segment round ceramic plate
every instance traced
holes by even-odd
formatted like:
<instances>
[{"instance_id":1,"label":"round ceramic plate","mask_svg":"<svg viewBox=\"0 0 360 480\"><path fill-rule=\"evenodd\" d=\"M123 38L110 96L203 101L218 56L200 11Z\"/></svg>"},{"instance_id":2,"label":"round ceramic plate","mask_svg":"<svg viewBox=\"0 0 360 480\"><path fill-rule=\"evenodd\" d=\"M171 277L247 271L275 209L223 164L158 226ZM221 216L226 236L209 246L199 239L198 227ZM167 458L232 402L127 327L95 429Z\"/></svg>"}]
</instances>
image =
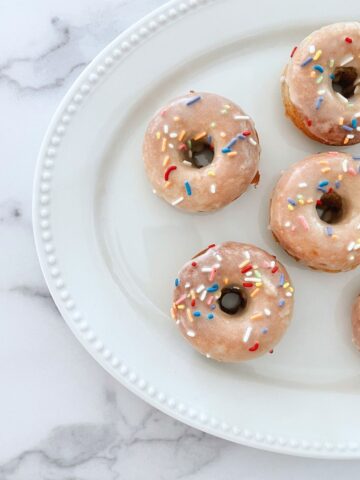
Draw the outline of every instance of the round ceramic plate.
<instances>
[{"instance_id":1,"label":"round ceramic plate","mask_svg":"<svg viewBox=\"0 0 360 480\"><path fill-rule=\"evenodd\" d=\"M360 9L356 0L349 0L345 15L341 3L326 9L310 0L289 4L284 9L282 0L255 0L249 4L235 0L175 0L143 19L116 39L82 73L61 103L51 122L39 155L34 188L34 229L38 252L45 277L54 299L66 322L83 345L106 370L140 397L170 415L197 428L236 442L273 451L319 457L360 457L360 418L357 413L360 397L360 358L351 345L350 306L360 284L359 271L342 274L329 274L311 271L295 263L274 241L267 227L270 193L282 169L309 154L327 149L298 132L284 116L279 90L280 73L292 49L303 37L321 25L353 17ZM294 318L287 334L274 353L244 364L220 364L200 356L182 339L169 315L174 278L180 266L205 245L232 240L253 243L277 255L288 269L296 289ZM144 172L141 152L144 130L153 113L169 99L191 90L215 92L232 99L254 117L261 142L261 183L220 212L204 215L187 214L176 210L155 196Z\"/></svg>"}]
</instances>

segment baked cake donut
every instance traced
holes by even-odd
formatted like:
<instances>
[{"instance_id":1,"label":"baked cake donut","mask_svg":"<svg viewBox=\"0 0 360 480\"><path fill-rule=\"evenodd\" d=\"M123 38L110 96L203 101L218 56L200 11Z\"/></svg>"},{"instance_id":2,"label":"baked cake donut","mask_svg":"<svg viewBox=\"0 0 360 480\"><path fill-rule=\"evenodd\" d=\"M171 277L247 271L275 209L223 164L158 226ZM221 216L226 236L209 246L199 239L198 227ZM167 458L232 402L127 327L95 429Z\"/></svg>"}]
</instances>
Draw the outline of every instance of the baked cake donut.
<instances>
[{"instance_id":1,"label":"baked cake donut","mask_svg":"<svg viewBox=\"0 0 360 480\"><path fill-rule=\"evenodd\" d=\"M353 306L352 313L352 330L353 342L355 346L359 351L360 349L360 294L355 301Z\"/></svg>"},{"instance_id":2,"label":"baked cake donut","mask_svg":"<svg viewBox=\"0 0 360 480\"><path fill-rule=\"evenodd\" d=\"M360 139L360 22L344 22L326 26L312 33L292 50L290 60L284 71L282 78L282 94L286 112L297 127L310 137L325 144L334 145L349 145L358 143Z\"/></svg>"},{"instance_id":3,"label":"baked cake donut","mask_svg":"<svg viewBox=\"0 0 360 480\"><path fill-rule=\"evenodd\" d=\"M289 254L313 268L325 271L336 272L351 270L360 264L360 259L360 156L351 156L344 153L328 152L309 156L293 165L282 175L275 188L272 195L270 210L270 227L276 239Z\"/></svg>"},{"instance_id":4,"label":"baked cake donut","mask_svg":"<svg viewBox=\"0 0 360 480\"><path fill-rule=\"evenodd\" d=\"M260 150L257 133L250 117L243 112L239 106L227 99L215 94L192 92L184 96L174 99L166 106L158 111L149 123L145 136L143 147L143 155L146 171L156 194L178 208L192 212L203 212L215 210L225 206L241 195L251 183L258 183L258 166Z\"/></svg>"},{"instance_id":5,"label":"baked cake donut","mask_svg":"<svg viewBox=\"0 0 360 480\"><path fill-rule=\"evenodd\" d=\"M171 312L174 319L184 337L201 353L216 360L226 362L235 362L253 359L272 350L284 334L289 324L293 309L293 289L287 271L275 257L255 246L233 242L226 242L219 245L211 245L184 265L175 281L175 287Z\"/></svg>"}]
</instances>

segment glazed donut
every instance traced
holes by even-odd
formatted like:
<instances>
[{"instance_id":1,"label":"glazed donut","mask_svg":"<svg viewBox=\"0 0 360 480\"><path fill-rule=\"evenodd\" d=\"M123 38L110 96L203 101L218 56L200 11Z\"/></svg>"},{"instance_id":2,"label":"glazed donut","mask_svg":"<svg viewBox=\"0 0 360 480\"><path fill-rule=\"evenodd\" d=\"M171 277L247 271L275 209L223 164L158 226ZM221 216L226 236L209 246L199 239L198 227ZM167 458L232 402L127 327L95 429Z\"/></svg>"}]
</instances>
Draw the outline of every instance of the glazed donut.
<instances>
[{"instance_id":1,"label":"glazed donut","mask_svg":"<svg viewBox=\"0 0 360 480\"><path fill-rule=\"evenodd\" d=\"M276 239L289 254L315 269L332 272L346 271L355 268L360 262L360 186L359 163L360 157L352 157L346 153L328 152L310 156L294 164L282 175L275 188L272 195L270 210L270 227Z\"/></svg>"},{"instance_id":2,"label":"glazed donut","mask_svg":"<svg viewBox=\"0 0 360 480\"><path fill-rule=\"evenodd\" d=\"M174 99L166 107L159 110L149 123L145 136L143 147L143 155L146 171L156 194L178 208L193 212L202 212L215 210L225 206L241 195L251 183L258 183L258 165L260 150L257 133L252 120L236 104L221 96L209 93L193 93Z\"/></svg>"},{"instance_id":3,"label":"glazed donut","mask_svg":"<svg viewBox=\"0 0 360 480\"><path fill-rule=\"evenodd\" d=\"M286 270L275 257L255 246L233 242L228 242L218 245L211 245L184 265L175 281L175 287L171 312L172 316L184 337L201 353L216 360L226 362L235 362L253 359L272 350L282 337L289 324L293 308L293 288Z\"/></svg>"},{"instance_id":4,"label":"glazed donut","mask_svg":"<svg viewBox=\"0 0 360 480\"><path fill-rule=\"evenodd\" d=\"M352 330L353 342L355 346L359 351L360 349L360 294L355 301L353 306L352 313Z\"/></svg>"},{"instance_id":5,"label":"glazed donut","mask_svg":"<svg viewBox=\"0 0 360 480\"><path fill-rule=\"evenodd\" d=\"M292 50L291 57L282 77L282 94L286 112L297 127L310 137L322 143L332 145L349 145L359 143L360 137L360 22L344 22L326 26L312 33L301 42L299 46Z\"/></svg>"}]
</instances>

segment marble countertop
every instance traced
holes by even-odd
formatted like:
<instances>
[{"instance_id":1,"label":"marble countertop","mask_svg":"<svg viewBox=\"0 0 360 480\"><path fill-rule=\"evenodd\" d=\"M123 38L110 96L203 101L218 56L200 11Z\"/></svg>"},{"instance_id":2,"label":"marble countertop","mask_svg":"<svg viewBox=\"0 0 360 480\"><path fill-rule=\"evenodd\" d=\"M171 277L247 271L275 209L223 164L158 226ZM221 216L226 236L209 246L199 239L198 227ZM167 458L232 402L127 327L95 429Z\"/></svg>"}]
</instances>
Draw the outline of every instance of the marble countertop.
<instances>
[{"instance_id":1,"label":"marble countertop","mask_svg":"<svg viewBox=\"0 0 360 480\"><path fill-rule=\"evenodd\" d=\"M359 471L360 461L324 461L282 456L235 445L192 429L164 415L134 396L107 374L84 350L64 323L52 301L42 277L34 246L31 222L32 179L37 153L47 125L59 101L82 69L110 40L145 13L162 4L164 0L2 0L0 22L0 162L1 166L0 185L0 376L0 480L46 479L55 480L79 479L90 480L125 479L168 480L177 479L198 480L248 478L255 479L290 479L317 478L323 473L328 479L349 478Z\"/></svg>"}]
</instances>

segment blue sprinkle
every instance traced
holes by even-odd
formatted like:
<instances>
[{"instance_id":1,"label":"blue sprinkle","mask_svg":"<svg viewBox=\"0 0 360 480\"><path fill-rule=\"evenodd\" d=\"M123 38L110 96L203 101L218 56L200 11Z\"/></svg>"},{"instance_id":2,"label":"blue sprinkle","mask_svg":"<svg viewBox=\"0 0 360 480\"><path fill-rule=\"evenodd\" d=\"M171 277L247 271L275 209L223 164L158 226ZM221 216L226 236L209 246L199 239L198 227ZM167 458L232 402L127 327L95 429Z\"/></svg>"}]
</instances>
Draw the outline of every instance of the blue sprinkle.
<instances>
[{"instance_id":1,"label":"blue sprinkle","mask_svg":"<svg viewBox=\"0 0 360 480\"><path fill-rule=\"evenodd\" d=\"M184 182L184 183L187 195L190 196L192 195L192 190L189 182L187 181Z\"/></svg>"},{"instance_id":2,"label":"blue sprinkle","mask_svg":"<svg viewBox=\"0 0 360 480\"><path fill-rule=\"evenodd\" d=\"M269 328L265 327L263 328L262 328L261 332L264 334L268 333L268 329Z\"/></svg>"},{"instance_id":3,"label":"blue sprinkle","mask_svg":"<svg viewBox=\"0 0 360 480\"><path fill-rule=\"evenodd\" d=\"M326 231L326 233L328 236L332 236L333 234L333 230L331 226L327 226L325 229Z\"/></svg>"},{"instance_id":4,"label":"blue sprinkle","mask_svg":"<svg viewBox=\"0 0 360 480\"><path fill-rule=\"evenodd\" d=\"M181 279L177 278L175 280L175 285L177 288L180 284L180 280Z\"/></svg>"},{"instance_id":5,"label":"blue sprinkle","mask_svg":"<svg viewBox=\"0 0 360 480\"><path fill-rule=\"evenodd\" d=\"M194 317L200 317L201 316L201 312L199 311L194 311L193 314Z\"/></svg>"},{"instance_id":6,"label":"blue sprinkle","mask_svg":"<svg viewBox=\"0 0 360 480\"><path fill-rule=\"evenodd\" d=\"M213 313L209 313L207 316L208 319L211 320L214 318L214 314Z\"/></svg>"},{"instance_id":7,"label":"blue sprinkle","mask_svg":"<svg viewBox=\"0 0 360 480\"><path fill-rule=\"evenodd\" d=\"M216 308L216 306L217 305L214 304L210 305L210 309L213 310L217 309Z\"/></svg>"},{"instance_id":8,"label":"blue sprinkle","mask_svg":"<svg viewBox=\"0 0 360 480\"><path fill-rule=\"evenodd\" d=\"M216 283L214 284L210 287L207 288L207 291L212 293L217 291L219 289L219 285Z\"/></svg>"},{"instance_id":9,"label":"blue sprinkle","mask_svg":"<svg viewBox=\"0 0 360 480\"><path fill-rule=\"evenodd\" d=\"M246 138L246 136L240 133L240 134L237 135L237 138L240 140L245 140Z\"/></svg>"},{"instance_id":10,"label":"blue sprinkle","mask_svg":"<svg viewBox=\"0 0 360 480\"><path fill-rule=\"evenodd\" d=\"M352 127L355 129L357 126L358 122L356 118L353 118L351 122Z\"/></svg>"},{"instance_id":11,"label":"blue sprinkle","mask_svg":"<svg viewBox=\"0 0 360 480\"><path fill-rule=\"evenodd\" d=\"M335 75L332 73L328 75L330 76L329 77L333 80L335 79Z\"/></svg>"},{"instance_id":12,"label":"blue sprinkle","mask_svg":"<svg viewBox=\"0 0 360 480\"><path fill-rule=\"evenodd\" d=\"M313 69L320 72L321 73L325 72L324 71L324 68L320 65L316 65L312 67L314 68Z\"/></svg>"},{"instance_id":13,"label":"blue sprinkle","mask_svg":"<svg viewBox=\"0 0 360 480\"><path fill-rule=\"evenodd\" d=\"M280 306L278 307L283 307L285 304L285 300L283 299L281 299L278 304Z\"/></svg>"},{"instance_id":14,"label":"blue sprinkle","mask_svg":"<svg viewBox=\"0 0 360 480\"><path fill-rule=\"evenodd\" d=\"M231 150L231 149L235 144L237 141L238 140L237 137L233 137L235 138L232 138L228 144L227 144L225 148Z\"/></svg>"},{"instance_id":15,"label":"blue sprinkle","mask_svg":"<svg viewBox=\"0 0 360 480\"><path fill-rule=\"evenodd\" d=\"M305 67L307 65L311 62L312 62L313 58L312 57L308 57L301 65L301 67Z\"/></svg>"},{"instance_id":16,"label":"blue sprinkle","mask_svg":"<svg viewBox=\"0 0 360 480\"><path fill-rule=\"evenodd\" d=\"M291 206L296 206L296 203L293 199L289 198L287 200L289 204L293 205Z\"/></svg>"},{"instance_id":17,"label":"blue sprinkle","mask_svg":"<svg viewBox=\"0 0 360 480\"><path fill-rule=\"evenodd\" d=\"M209 145L211 145L212 141L212 136L210 135L208 135L207 140Z\"/></svg>"},{"instance_id":18,"label":"blue sprinkle","mask_svg":"<svg viewBox=\"0 0 360 480\"><path fill-rule=\"evenodd\" d=\"M353 128L347 125L342 125L342 128L347 131L353 131Z\"/></svg>"},{"instance_id":19,"label":"blue sprinkle","mask_svg":"<svg viewBox=\"0 0 360 480\"><path fill-rule=\"evenodd\" d=\"M231 149L226 147L225 147L223 148L222 149L222 153L227 153L231 152Z\"/></svg>"},{"instance_id":20,"label":"blue sprinkle","mask_svg":"<svg viewBox=\"0 0 360 480\"><path fill-rule=\"evenodd\" d=\"M353 160L360 160L360 156L353 156L353 158L352 156Z\"/></svg>"},{"instance_id":21,"label":"blue sprinkle","mask_svg":"<svg viewBox=\"0 0 360 480\"><path fill-rule=\"evenodd\" d=\"M319 109L321 105L324 100L324 97L323 96L319 96L316 101L315 107L317 111L318 109L319 111Z\"/></svg>"},{"instance_id":22,"label":"blue sprinkle","mask_svg":"<svg viewBox=\"0 0 360 480\"><path fill-rule=\"evenodd\" d=\"M325 180L320 182L319 181L318 187L324 187L328 185L329 183L329 181Z\"/></svg>"},{"instance_id":23,"label":"blue sprinkle","mask_svg":"<svg viewBox=\"0 0 360 480\"><path fill-rule=\"evenodd\" d=\"M285 277L283 273L280 274L279 286L282 287L284 285L285 281Z\"/></svg>"},{"instance_id":24,"label":"blue sprinkle","mask_svg":"<svg viewBox=\"0 0 360 480\"><path fill-rule=\"evenodd\" d=\"M340 182L341 181L337 180L336 179L335 184L336 189L340 188Z\"/></svg>"},{"instance_id":25,"label":"blue sprinkle","mask_svg":"<svg viewBox=\"0 0 360 480\"><path fill-rule=\"evenodd\" d=\"M323 193L327 193L327 190L326 189L321 187L317 187L317 190L323 192Z\"/></svg>"},{"instance_id":26,"label":"blue sprinkle","mask_svg":"<svg viewBox=\"0 0 360 480\"><path fill-rule=\"evenodd\" d=\"M186 102L186 105L189 106L195 103L201 99L201 96L200 95L198 96L193 97Z\"/></svg>"}]
</instances>

